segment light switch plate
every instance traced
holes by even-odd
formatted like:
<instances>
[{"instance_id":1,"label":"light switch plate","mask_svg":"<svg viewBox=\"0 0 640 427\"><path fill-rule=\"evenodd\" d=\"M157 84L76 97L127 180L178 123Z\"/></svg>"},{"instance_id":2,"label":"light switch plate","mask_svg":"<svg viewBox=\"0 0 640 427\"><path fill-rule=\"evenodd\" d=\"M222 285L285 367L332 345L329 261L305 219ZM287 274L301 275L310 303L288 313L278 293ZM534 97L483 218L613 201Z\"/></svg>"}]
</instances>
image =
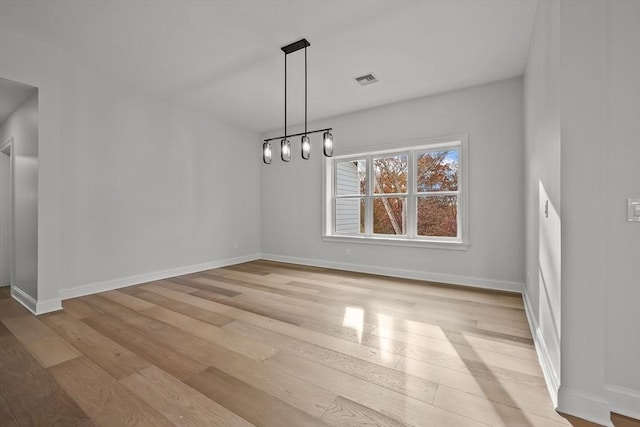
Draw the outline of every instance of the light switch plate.
<instances>
[{"instance_id":1,"label":"light switch plate","mask_svg":"<svg viewBox=\"0 0 640 427\"><path fill-rule=\"evenodd\" d=\"M627 199L627 210L628 216L627 220L630 222L640 222L640 199Z\"/></svg>"}]
</instances>

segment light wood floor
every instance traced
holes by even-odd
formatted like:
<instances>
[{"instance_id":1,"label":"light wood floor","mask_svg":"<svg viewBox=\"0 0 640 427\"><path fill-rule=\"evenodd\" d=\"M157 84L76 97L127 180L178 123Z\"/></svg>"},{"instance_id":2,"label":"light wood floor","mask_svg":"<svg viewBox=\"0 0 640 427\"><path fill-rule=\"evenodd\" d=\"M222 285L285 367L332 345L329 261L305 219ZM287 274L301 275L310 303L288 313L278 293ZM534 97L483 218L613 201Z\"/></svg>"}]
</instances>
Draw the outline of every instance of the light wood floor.
<instances>
[{"instance_id":1,"label":"light wood floor","mask_svg":"<svg viewBox=\"0 0 640 427\"><path fill-rule=\"evenodd\" d=\"M121 425L264 426L495 426L589 426L578 419L566 419L555 413L548 397L524 313L522 299L516 295L263 261L254 262L193 274L65 301L64 310L35 318L9 297L6 288L0 292L0 425L117 426ZM620 426L640 426L639 422L616 416L613 421Z\"/></svg>"}]
</instances>

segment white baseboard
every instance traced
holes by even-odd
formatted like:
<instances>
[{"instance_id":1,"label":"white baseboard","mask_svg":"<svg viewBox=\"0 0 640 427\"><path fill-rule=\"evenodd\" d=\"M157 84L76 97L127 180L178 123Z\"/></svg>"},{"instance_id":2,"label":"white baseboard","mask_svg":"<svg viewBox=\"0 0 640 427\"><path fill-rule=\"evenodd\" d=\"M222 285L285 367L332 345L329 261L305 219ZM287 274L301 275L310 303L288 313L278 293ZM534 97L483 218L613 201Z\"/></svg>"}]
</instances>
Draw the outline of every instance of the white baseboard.
<instances>
[{"instance_id":1,"label":"white baseboard","mask_svg":"<svg viewBox=\"0 0 640 427\"><path fill-rule=\"evenodd\" d=\"M429 281L443 283L459 285L495 290L522 293L523 289L523 284L518 282L514 282L445 274L401 269L371 265L346 263L341 262L286 256L273 254L263 254L261 258L266 260L297 264L365 273L377 274L387 276Z\"/></svg>"},{"instance_id":2,"label":"white baseboard","mask_svg":"<svg viewBox=\"0 0 640 427\"><path fill-rule=\"evenodd\" d=\"M627 416L636 419L640 419L640 390L633 390L613 385L605 385L605 392L612 412Z\"/></svg>"},{"instance_id":3,"label":"white baseboard","mask_svg":"<svg viewBox=\"0 0 640 427\"><path fill-rule=\"evenodd\" d=\"M62 310L62 299L52 299L50 300L42 301L38 300L35 313L37 315L45 314L51 312L55 311Z\"/></svg>"},{"instance_id":4,"label":"white baseboard","mask_svg":"<svg viewBox=\"0 0 640 427\"><path fill-rule=\"evenodd\" d=\"M558 411L581 418L585 419L603 426L610 427L614 427L610 418L610 409L608 400L604 395L600 395L574 390L561 386L558 393Z\"/></svg>"},{"instance_id":5,"label":"white baseboard","mask_svg":"<svg viewBox=\"0 0 640 427\"><path fill-rule=\"evenodd\" d=\"M249 255L225 259L199 264L182 267L156 272L142 274L106 281L60 290L60 298L63 300L108 291L139 284L173 277L227 266L260 259L260 254Z\"/></svg>"},{"instance_id":6,"label":"white baseboard","mask_svg":"<svg viewBox=\"0 0 640 427\"><path fill-rule=\"evenodd\" d=\"M554 407L558 407L558 392L560 385L560 376L553 364L548 347L540 329L530 301L525 290L523 295L525 310L532 336L534 340L535 347L539 363L541 366L546 385ZM553 340L553 345L560 346L560 341Z\"/></svg>"},{"instance_id":7,"label":"white baseboard","mask_svg":"<svg viewBox=\"0 0 640 427\"><path fill-rule=\"evenodd\" d=\"M56 299L44 301L37 301L25 292L15 286L11 288L11 296L22 305L35 315L43 314L62 309L61 301L60 299Z\"/></svg>"},{"instance_id":8,"label":"white baseboard","mask_svg":"<svg viewBox=\"0 0 640 427\"><path fill-rule=\"evenodd\" d=\"M11 289L11 296L17 301L31 312L35 314L36 313L37 301L25 292L14 285Z\"/></svg>"}]
</instances>

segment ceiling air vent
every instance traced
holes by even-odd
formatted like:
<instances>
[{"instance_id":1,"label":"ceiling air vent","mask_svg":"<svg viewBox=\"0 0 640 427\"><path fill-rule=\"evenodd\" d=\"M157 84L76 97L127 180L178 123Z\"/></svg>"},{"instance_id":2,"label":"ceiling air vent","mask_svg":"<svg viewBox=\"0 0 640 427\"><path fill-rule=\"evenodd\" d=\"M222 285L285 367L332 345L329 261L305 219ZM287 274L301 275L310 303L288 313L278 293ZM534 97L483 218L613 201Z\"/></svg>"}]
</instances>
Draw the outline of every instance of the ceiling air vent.
<instances>
[{"instance_id":1,"label":"ceiling air vent","mask_svg":"<svg viewBox=\"0 0 640 427\"><path fill-rule=\"evenodd\" d=\"M354 78L361 86L367 85L378 82L378 81L375 76L371 73L358 77Z\"/></svg>"}]
</instances>

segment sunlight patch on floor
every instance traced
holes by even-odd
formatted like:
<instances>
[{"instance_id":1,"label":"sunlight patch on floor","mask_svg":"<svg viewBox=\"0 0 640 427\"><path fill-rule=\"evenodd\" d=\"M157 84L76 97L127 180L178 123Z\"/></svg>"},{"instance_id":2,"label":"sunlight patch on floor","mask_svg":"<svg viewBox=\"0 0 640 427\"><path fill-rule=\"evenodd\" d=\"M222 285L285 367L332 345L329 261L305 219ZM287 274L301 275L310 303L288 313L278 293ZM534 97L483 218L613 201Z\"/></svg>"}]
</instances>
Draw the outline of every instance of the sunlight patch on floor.
<instances>
[{"instance_id":1,"label":"sunlight patch on floor","mask_svg":"<svg viewBox=\"0 0 640 427\"><path fill-rule=\"evenodd\" d=\"M364 319L364 309L357 307L346 307L342 326L345 327L354 329L356 331L358 338L358 343L362 343L362 339Z\"/></svg>"}]
</instances>

